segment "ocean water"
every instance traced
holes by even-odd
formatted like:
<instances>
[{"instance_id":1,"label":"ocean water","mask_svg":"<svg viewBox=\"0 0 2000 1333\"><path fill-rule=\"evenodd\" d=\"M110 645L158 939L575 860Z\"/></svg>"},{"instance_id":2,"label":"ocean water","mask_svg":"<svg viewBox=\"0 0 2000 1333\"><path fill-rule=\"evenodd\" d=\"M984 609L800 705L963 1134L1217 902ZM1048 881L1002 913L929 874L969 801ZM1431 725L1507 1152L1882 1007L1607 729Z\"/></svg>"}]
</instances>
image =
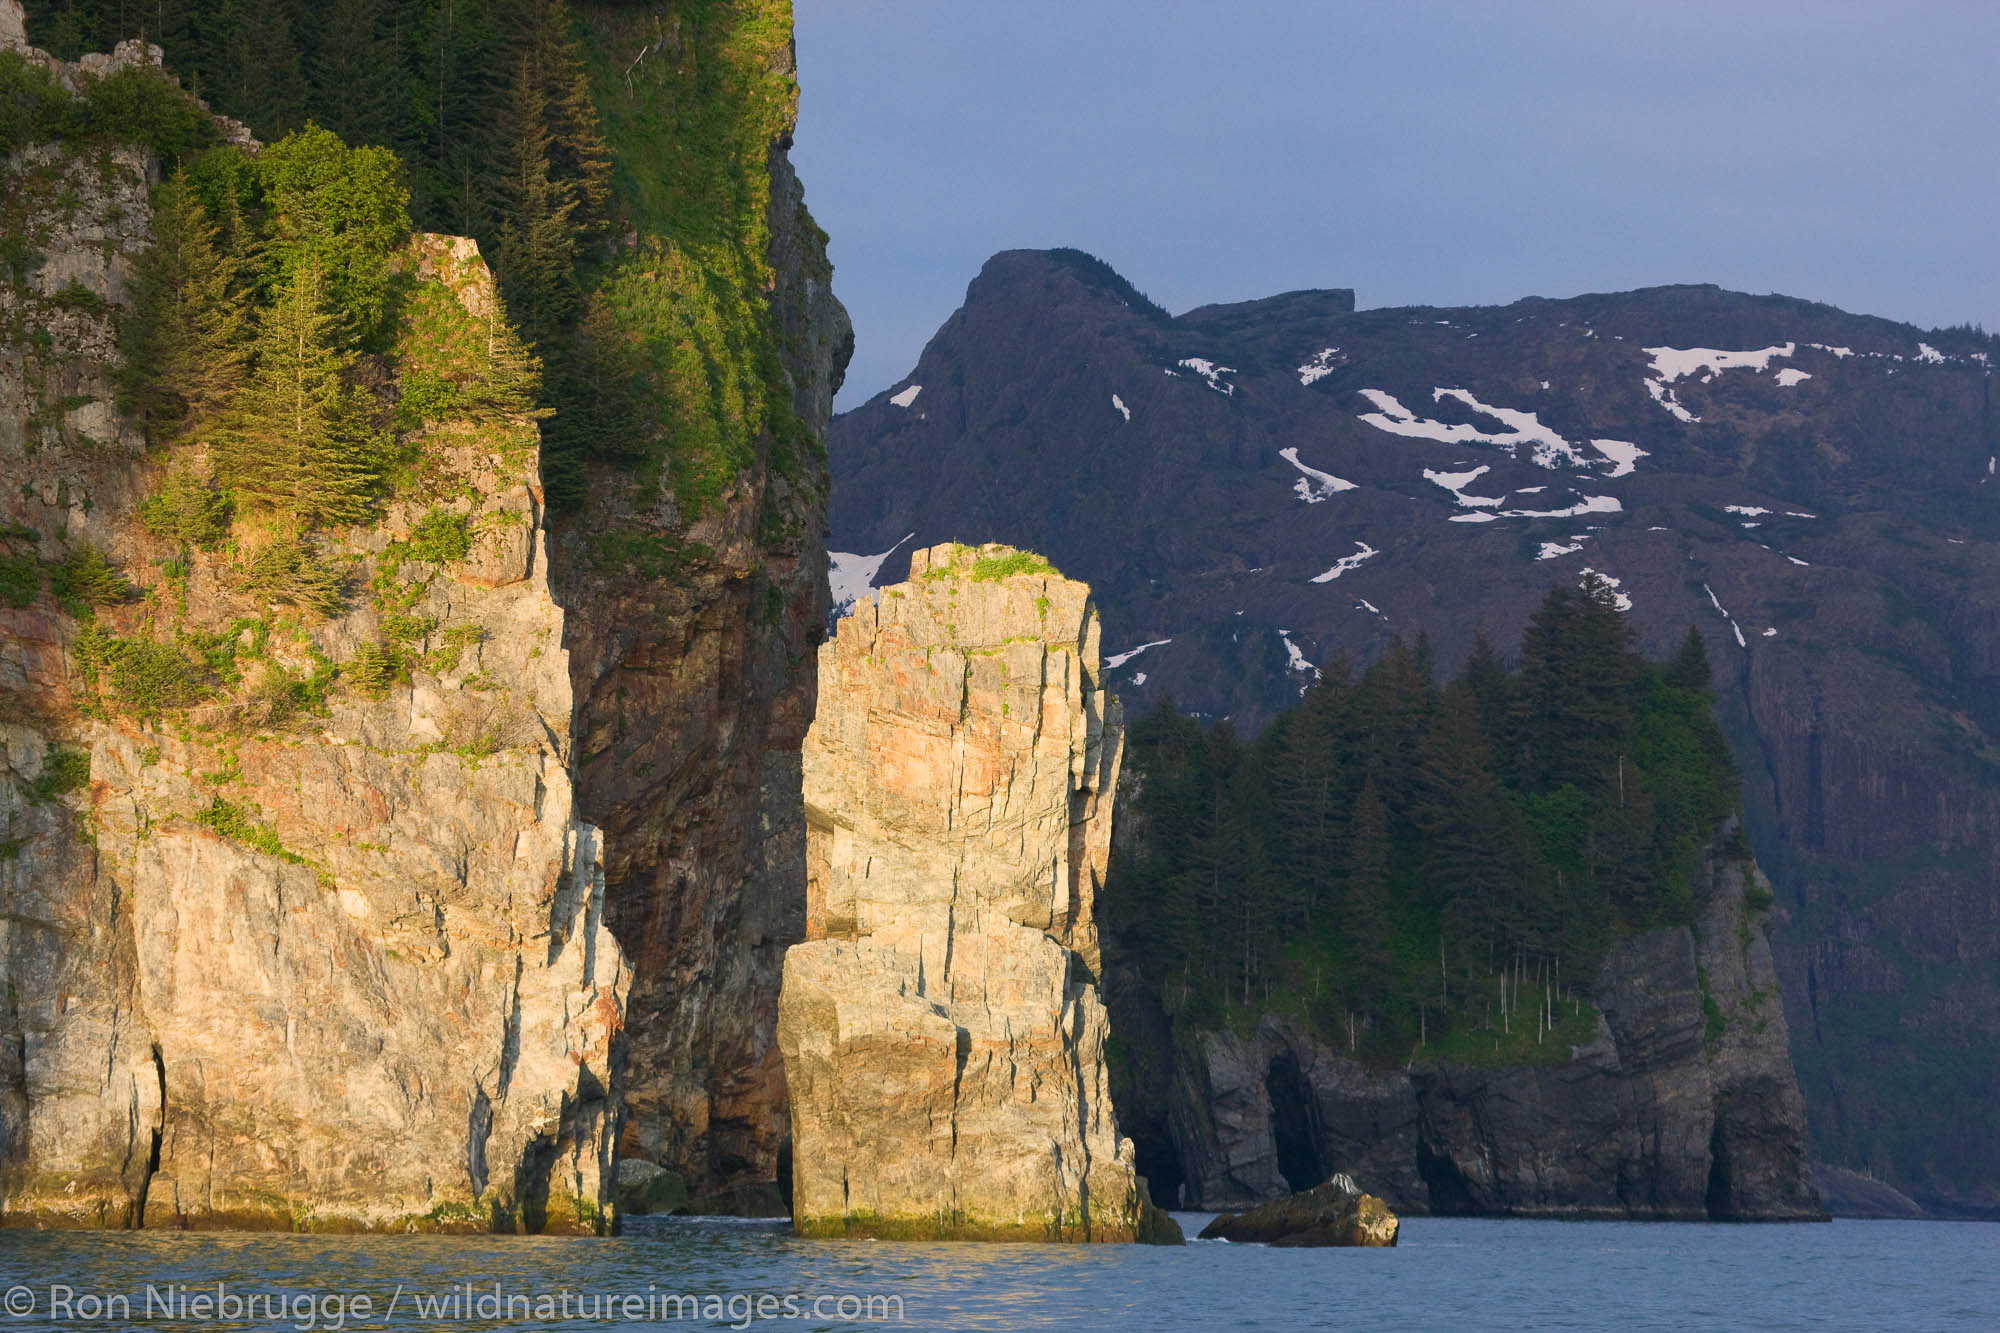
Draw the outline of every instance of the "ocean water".
<instances>
[{"instance_id":1,"label":"ocean water","mask_svg":"<svg viewBox=\"0 0 2000 1333\"><path fill-rule=\"evenodd\" d=\"M1787 1226L1541 1222L1409 1218L1395 1250L1279 1250L1214 1242L1169 1248L798 1241L779 1223L641 1218L617 1239L0 1232L0 1329L142 1328L520 1330L630 1328L1017 1330L1582 1329L1926 1330L2000 1328L2000 1225L1855 1221ZM1208 1218L1180 1215L1191 1236Z\"/></svg>"}]
</instances>

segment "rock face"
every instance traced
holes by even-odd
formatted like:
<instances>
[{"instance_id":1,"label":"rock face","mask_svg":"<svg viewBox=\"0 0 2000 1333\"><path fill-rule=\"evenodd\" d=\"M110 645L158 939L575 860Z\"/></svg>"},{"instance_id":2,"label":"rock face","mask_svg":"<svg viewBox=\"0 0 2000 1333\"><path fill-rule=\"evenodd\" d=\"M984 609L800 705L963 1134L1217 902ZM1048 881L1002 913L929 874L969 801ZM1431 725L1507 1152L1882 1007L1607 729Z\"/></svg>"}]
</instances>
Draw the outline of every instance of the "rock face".
<instances>
[{"instance_id":1,"label":"rock face","mask_svg":"<svg viewBox=\"0 0 2000 1333\"><path fill-rule=\"evenodd\" d=\"M739 203L768 183L768 206L706 258L756 274L753 315L776 357L743 370L781 401L706 509L606 468L586 515L558 520L545 510L535 423L444 423L420 442L423 493L392 502L376 531L340 533L320 554L350 569L343 613L325 621L257 604L221 555L179 552L138 521L164 471L114 405L115 317L149 228L148 159L136 149L27 146L6 163L8 231L32 242L1 287L0 557L33 575L87 541L143 585L146 601L99 609L95 621L111 635L202 633L221 655L237 618L270 630L243 630L249 673L229 699L146 721L104 713L78 647L87 627L44 594L0 601L0 955L0 1220L83 1225L602 1229L615 1196L642 1207L783 1211L775 1174L787 1118L774 1030L782 950L803 937L805 836L798 754L813 707L813 653L826 618L823 430L852 339L785 149L797 98L784 9L717 36L624 4L578 3L598 78L626 110L696 97L749 163ZM341 664L384 637L383 608L361 606L385 570L415 590L396 616L429 629L406 646L408 673L374 695L337 685L326 716L273 722L255 687ZM492 309L492 280L471 241L419 236L408 263L477 316ZM431 567L402 549L417 522L441 505L471 534L465 558ZM161 65L160 49L135 41L70 64L27 50L68 89L127 64ZM609 117L613 153L659 148L654 121ZM755 77L694 79L719 43ZM0 0L0 46L25 42L18 0ZM644 216L621 242L634 251L658 239ZM610 529L640 559L610 558L599 539ZM217 118L223 139L256 149L243 126ZM626 290L659 275L635 262Z\"/></svg>"},{"instance_id":2,"label":"rock face","mask_svg":"<svg viewBox=\"0 0 2000 1333\"><path fill-rule=\"evenodd\" d=\"M1574 585L1588 568L1618 580L1646 655L1665 657L1691 622L1707 637L1725 726L1745 776L1748 834L1781 902L1772 944L1818 1158L1886 1180L1937 1213L2000 1210L2000 1145L1988 1113L2000 1098L2000 807L1986 755L2000 733L2000 502L1992 386L2000 341L1969 329L1929 331L1805 301L1686 286L1479 308L1356 309L1350 292L1299 292L1167 316L1107 269L1066 252L1007 251L991 259L903 381L833 423L832 545L838 552L883 553L882 580L899 578L905 549L948 536L1019 540L1091 583L1105 617L1107 653L1128 656L1108 677L1131 708L1167 697L1249 734L1339 654L1372 661L1393 634L1429 633L1441 671L1455 672L1477 628L1508 644L1555 580Z\"/></svg>"},{"instance_id":3,"label":"rock face","mask_svg":"<svg viewBox=\"0 0 2000 1333\"><path fill-rule=\"evenodd\" d=\"M630 969L605 925L598 831L575 817L569 765L571 698L562 609L550 597L532 420L474 432L446 423L423 441L426 492L393 500L376 529L348 531L325 557L352 561L361 581L390 570L423 630L406 677L379 692L333 691L322 716L281 716L271 686L381 638L381 609L359 598L315 625L276 616L229 575L224 555L185 550L148 532L133 512L164 469L111 406L116 317L133 257L148 241L147 161L130 149L70 154L25 150L8 164L12 202L32 217L37 263L0 293L8 323L0 449L9 555L26 545L45 561L89 543L152 590L81 619L40 595L0 607L0 917L6 1004L0 1030L0 1217L9 1224L347 1229L600 1229L617 1117L611 1082ZM123 668L85 665L84 640L144 643L169 613L176 633L202 635L216 661L241 657L239 684L165 718L103 707L99 676ZM492 309L493 282L471 241L418 235L404 261L412 277L476 320ZM462 560L389 563L437 493L470 537ZM172 582L154 572L173 557L184 571Z\"/></svg>"},{"instance_id":4,"label":"rock face","mask_svg":"<svg viewBox=\"0 0 2000 1333\"><path fill-rule=\"evenodd\" d=\"M605 832L608 922L635 967L622 1078L625 1112L619 1155L657 1164L681 1176L697 1210L782 1214L777 1158L787 1134L785 1086L774 1034L783 950L802 938L805 840L799 753L815 706L814 656L827 616L824 431L852 344L851 325L832 291L825 236L812 221L785 151L797 98L787 20L757 78L786 109L769 150L764 266L778 363L803 432L784 466L771 439L758 440L756 461L707 513L691 513L635 494L627 476L595 476L591 504L555 525L552 550L556 594L565 607L576 715L578 807ZM616 56L595 70L600 84L656 107L696 81L705 54L647 7L619 3L577 4L597 50ZM612 526L628 546L660 552L665 571L609 562L597 540ZM643 218L636 243L651 239Z\"/></svg>"},{"instance_id":5,"label":"rock face","mask_svg":"<svg viewBox=\"0 0 2000 1333\"><path fill-rule=\"evenodd\" d=\"M1226 1213L1214 1219L1200 1234L1200 1239L1222 1239L1237 1243L1267 1243L1277 1247L1393 1247L1396 1243L1400 1222L1380 1199L1365 1193L1346 1174L1336 1174L1327 1181L1309 1190L1263 1203L1243 1213Z\"/></svg>"},{"instance_id":6,"label":"rock face","mask_svg":"<svg viewBox=\"0 0 2000 1333\"><path fill-rule=\"evenodd\" d=\"M1116 1134L1103 1058L1108 1026L1095 982L1098 953L1092 903L1108 857L1111 805L1123 740L1120 708L1099 686L1098 622L1084 585L1061 578L1041 560L1006 548L942 546L915 553L911 580L859 605L820 652L820 707L805 747L808 941L787 951L777 1027L792 1107L794 1216L800 1233L1102 1241L1135 1239L1142 1219L1130 1144Z\"/></svg>"},{"instance_id":7,"label":"rock face","mask_svg":"<svg viewBox=\"0 0 2000 1333\"><path fill-rule=\"evenodd\" d=\"M1547 1065L1486 1069L1418 1064L1407 1070L1370 1071L1279 1015L1266 1015L1253 1034L1205 1033L1177 1047L1174 1082L1165 1113L1192 1207L1237 1208L1282 1193L1300 1172L1342 1171L1367 1182L1394 1209L1406 1213L1682 1220L1815 1220L1825 1218L1807 1169L1804 1108L1793 1076L1762 910L1746 904L1746 892L1766 891L1760 871L1723 855L1718 838L1697 885L1698 924L1632 936L1612 950L1599 974L1597 1037Z\"/></svg>"}]
</instances>

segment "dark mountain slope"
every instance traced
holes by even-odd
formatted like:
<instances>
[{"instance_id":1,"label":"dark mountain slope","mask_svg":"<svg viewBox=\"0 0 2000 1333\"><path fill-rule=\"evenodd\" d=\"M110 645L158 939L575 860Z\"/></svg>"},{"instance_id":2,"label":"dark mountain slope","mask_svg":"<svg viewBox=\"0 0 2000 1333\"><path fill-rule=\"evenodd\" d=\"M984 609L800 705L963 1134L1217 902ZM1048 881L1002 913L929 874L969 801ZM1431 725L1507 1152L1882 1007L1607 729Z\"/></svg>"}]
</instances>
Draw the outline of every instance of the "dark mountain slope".
<instances>
[{"instance_id":1,"label":"dark mountain slope","mask_svg":"<svg viewBox=\"0 0 2000 1333\"><path fill-rule=\"evenodd\" d=\"M1752 839L1781 896L1776 955L1819 1155L1892 1182L1935 1208L2000 1209L2000 1145L1986 1128L2000 1083L2000 497L1989 371L1996 340L1966 330L1928 332L1803 301L1688 286L1487 308L1354 310L1348 292L1301 292L1165 317L1126 283L1071 252L1012 252L991 259L905 382L834 421L832 546L871 556L914 534L879 566L878 583L898 578L911 545L995 539L1038 548L1099 592L1116 687L1136 709L1164 694L1248 731L1298 695L1317 665L1341 653L1372 661L1393 633L1429 632L1443 671L1462 661L1478 625L1509 644L1550 583L1600 571L1629 596L1642 651L1664 657L1690 622L1708 636L1726 725L1744 770ZM836 555L836 597L867 579L862 560Z\"/></svg>"}]
</instances>

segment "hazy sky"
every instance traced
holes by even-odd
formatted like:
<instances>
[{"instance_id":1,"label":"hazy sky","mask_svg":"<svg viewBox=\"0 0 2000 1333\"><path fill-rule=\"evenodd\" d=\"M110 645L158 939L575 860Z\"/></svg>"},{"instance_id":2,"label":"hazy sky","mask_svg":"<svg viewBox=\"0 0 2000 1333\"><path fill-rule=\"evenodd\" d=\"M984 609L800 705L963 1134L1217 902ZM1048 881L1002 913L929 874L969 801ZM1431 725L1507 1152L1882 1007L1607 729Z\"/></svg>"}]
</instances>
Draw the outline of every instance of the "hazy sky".
<instances>
[{"instance_id":1,"label":"hazy sky","mask_svg":"<svg viewBox=\"0 0 2000 1333\"><path fill-rule=\"evenodd\" d=\"M1125 0L795 0L803 108L794 153L812 210L831 236L836 290L854 317L858 344L840 406L852 406L903 376L989 254L1002 248L1071 245L1099 255L1171 311L1305 287L1354 286L1360 306L1486 303L1686 281L1805 297L1927 325L2000 321L2000 3L1507 1L1474 4Z\"/></svg>"}]
</instances>

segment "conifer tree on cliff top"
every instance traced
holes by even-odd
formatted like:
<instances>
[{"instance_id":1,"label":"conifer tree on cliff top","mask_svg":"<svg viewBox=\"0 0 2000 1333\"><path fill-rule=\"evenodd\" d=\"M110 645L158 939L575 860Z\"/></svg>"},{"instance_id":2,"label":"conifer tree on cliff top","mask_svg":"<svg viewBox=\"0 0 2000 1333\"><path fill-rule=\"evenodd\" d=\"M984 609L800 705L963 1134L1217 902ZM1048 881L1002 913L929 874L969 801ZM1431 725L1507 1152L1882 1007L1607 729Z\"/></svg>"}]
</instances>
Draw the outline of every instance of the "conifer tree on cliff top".
<instances>
[{"instance_id":1,"label":"conifer tree on cliff top","mask_svg":"<svg viewBox=\"0 0 2000 1333\"><path fill-rule=\"evenodd\" d=\"M130 313L122 320L121 343L126 355L120 388L133 410L143 419L157 444L186 434L222 407L244 377L249 320L242 292L242 272L235 256L223 244L183 172L177 172L160 186L155 198L154 242L135 265Z\"/></svg>"},{"instance_id":2,"label":"conifer tree on cliff top","mask_svg":"<svg viewBox=\"0 0 2000 1333\"><path fill-rule=\"evenodd\" d=\"M365 401L347 379L355 356L340 345L337 316L330 310L318 262L308 261L299 266L261 318L254 347L256 368L239 396L221 440L220 459L224 476L241 501L290 515L304 523L338 524L357 521L368 514L388 458L388 442L372 421Z\"/></svg>"}]
</instances>

